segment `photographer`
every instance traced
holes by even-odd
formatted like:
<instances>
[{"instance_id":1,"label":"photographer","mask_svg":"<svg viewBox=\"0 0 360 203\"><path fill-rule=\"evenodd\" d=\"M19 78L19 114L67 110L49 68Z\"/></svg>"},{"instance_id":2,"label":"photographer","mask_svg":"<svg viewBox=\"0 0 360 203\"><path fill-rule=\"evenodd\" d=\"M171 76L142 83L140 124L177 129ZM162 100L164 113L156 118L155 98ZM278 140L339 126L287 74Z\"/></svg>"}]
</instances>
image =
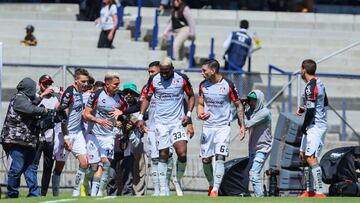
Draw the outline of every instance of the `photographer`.
<instances>
[{"instance_id":1,"label":"photographer","mask_svg":"<svg viewBox=\"0 0 360 203\"><path fill-rule=\"evenodd\" d=\"M49 183L51 178L52 170L54 162L53 157L54 142L54 138L55 134L60 133L61 129L60 122L52 128L40 133L39 141L36 154L35 161L38 166L42 153L43 155L43 172L41 182L41 196L46 196L48 189ZM51 86L54 82L50 75L42 75L39 79L39 83L38 83L40 90L38 94L41 99L40 104L49 109L55 109L59 105L60 99L60 94L54 91L54 87Z\"/></svg>"},{"instance_id":2,"label":"photographer","mask_svg":"<svg viewBox=\"0 0 360 203\"><path fill-rule=\"evenodd\" d=\"M260 173L272 147L272 143L273 139L271 133L271 112L267 109L265 105L264 94L259 90L253 90L248 94L247 99L243 100L244 106L247 105L248 107L245 112L245 127L249 132L249 164L251 167L249 174L250 180L253 186L255 197L263 197L264 194L260 178Z\"/></svg>"},{"instance_id":3,"label":"photographer","mask_svg":"<svg viewBox=\"0 0 360 203\"><path fill-rule=\"evenodd\" d=\"M37 171L38 167L35 161L36 149L38 141L39 129L37 125L37 116L44 116L51 112L44 107L38 107L39 100L36 97L36 82L29 78L23 78L16 87L18 92L11 98L1 134L0 141L10 161L10 168L8 172L7 194L9 198L17 198L19 195L20 179L22 174L24 173L25 178L29 191L28 197L35 197L40 196L40 191L37 182Z\"/></svg>"}]
</instances>

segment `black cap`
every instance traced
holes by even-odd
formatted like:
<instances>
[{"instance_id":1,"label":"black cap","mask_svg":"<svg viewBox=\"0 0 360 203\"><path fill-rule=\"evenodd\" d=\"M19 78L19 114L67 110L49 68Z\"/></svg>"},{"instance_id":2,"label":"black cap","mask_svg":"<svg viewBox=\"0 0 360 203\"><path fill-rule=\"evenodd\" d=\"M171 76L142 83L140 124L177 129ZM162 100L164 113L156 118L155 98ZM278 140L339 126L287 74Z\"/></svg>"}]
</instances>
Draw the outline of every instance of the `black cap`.
<instances>
[{"instance_id":1,"label":"black cap","mask_svg":"<svg viewBox=\"0 0 360 203\"><path fill-rule=\"evenodd\" d=\"M34 32L34 26L30 25L27 25L25 29L27 30L25 31L29 31Z\"/></svg>"},{"instance_id":2,"label":"black cap","mask_svg":"<svg viewBox=\"0 0 360 203\"><path fill-rule=\"evenodd\" d=\"M39 79L39 83L53 83L54 82L50 75L44 74L46 75L42 75Z\"/></svg>"}]
</instances>

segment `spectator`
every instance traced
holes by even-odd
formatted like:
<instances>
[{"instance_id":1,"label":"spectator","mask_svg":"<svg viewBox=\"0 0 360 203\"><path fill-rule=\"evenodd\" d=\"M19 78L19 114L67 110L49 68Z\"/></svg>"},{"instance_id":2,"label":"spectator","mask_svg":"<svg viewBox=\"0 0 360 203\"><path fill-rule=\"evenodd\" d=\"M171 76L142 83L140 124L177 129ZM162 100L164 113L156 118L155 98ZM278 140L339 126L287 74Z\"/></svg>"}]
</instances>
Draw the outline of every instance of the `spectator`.
<instances>
[{"instance_id":1,"label":"spectator","mask_svg":"<svg viewBox=\"0 0 360 203\"><path fill-rule=\"evenodd\" d=\"M246 20L241 20L240 23L240 30L238 31L232 32L228 37L224 43L225 53L224 58L226 62L225 68L228 70L238 71L242 70L243 67L245 63L247 57L250 56L252 48L252 39L247 33L247 31L249 27L249 22Z\"/></svg>"},{"instance_id":2,"label":"spectator","mask_svg":"<svg viewBox=\"0 0 360 203\"><path fill-rule=\"evenodd\" d=\"M41 132L39 139L39 143L37 147L36 157L35 159L37 166L43 153L43 172L41 180L41 196L46 196L51 178L52 170L54 164L53 155L54 141L54 136L61 132L61 126L59 122L55 127L44 132ZM40 90L38 94L41 99L40 104L49 109L55 109L59 105L60 99L60 94L54 91L54 88L51 86L54 82L50 75L42 75L39 79L39 86Z\"/></svg>"},{"instance_id":3,"label":"spectator","mask_svg":"<svg viewBox=\"0 0 360 203\"><path fill-rule=\"evenodd\" d=\"M37 126L37 116L44 116L48 114L48 110L44 107L39 107L35 105L39 103L39 101L36 97L36 82L29 78L23 78L16 87L18 91L11 99L8 108L0 138L0 142L3 146L9 160L11 160L10 167L8 173L7 194L9 198L18 198L19 194L20 180L22 174L24 173L25 178L29 191L28 197L35 197L40 196L40 192L37 181L37 174L38 166L35 161L36 149L39 132L39 128Z\"/></svg>"},{"instance_id":4,"label":"spectator","mask_svg":"<svg viewBox=\"0 0 360 203\"><path fill-rule=\"evenodd\" d=\"M271 112L267 109L265 105L264 94L259 90L254 90L248 94L246 103L251 107L245 112L245 127L249 132L249 164L251 167L249 174L250 180L253 186L255 197L263 197L264 195L263 188L261 183L260 174L266 160L272 147L271 122Z\"/></svg>"},{"instance_id":5,"label":"spectator","mask_svg":"<svg viewBox=\"0 0 360 203\"><path fill-rule=\"evenodd\" d=\"M95 20L96 25L100 27L101 31L98 43L98 48L114 48L112 44L114 39L118 23L117 10L116 4L111 0L103 0L103 2L104 6L102 8L100 12L100 17Z\"/></svg>"},{"instance_id":6,"label":"spectator","mask_svg":"<svg viewBox=\"0 0 360 203\"><path fill-rule=\"evenodd\" d=\"M144 145L140 138L139 142L136 147L133 143L134 139L130 136L129 138L131 142L133 162L133 189L136 196L140 196L145 195L145 178L146 170ZM125 83L123 87L123 95L129 107L128 109L133 106L137 106L140 107L140 101L139 99L140 93L137 89L136 85L133 83ZM138 108L138 112L130 113L137 118L140 108ZM131 135L135 135L134 133Z\"/></svg>"},{"instance_id":7,"label":"spectator","mask_svg":"<svg viewBox=\"0 0 360 203\"><path fill-rule=\"evenodd\" d=\"M163 15L165 11L165 9L169 6L170 2L170 0L161 0L159 8L160 12L160 15Z\"/></svg>"},{"instance_id":8,"label":"spectator","mask_svg":"<svg viewBox=\"0 0 360 203\"><path fill-rule=\"evenodd\" d=\"M174 57L176 60L180 60L183 58L180 52L184 45L184 43L187 39L194 40L195 38L195 23L192 17L190 9L183 0L173 0L173 7L171 13L171 18L168 23L163 33L161 43L163 47L165 43L169 39L171 35L175 35L173 48Z\"/></svg>"},{"instance_id":9,"label":"spectator","mask_svg":"<svg viewBox=\"0 0 360 203\"><path fill-rule=\"evenodd\" d=\"M36 46L37 44L37 40L35 36L33 35L35 27L31 25L27 25L25 29L26 29L26 34L25 38L20 42L22 43L26 46Z\"/></svg>"}]
</instances>

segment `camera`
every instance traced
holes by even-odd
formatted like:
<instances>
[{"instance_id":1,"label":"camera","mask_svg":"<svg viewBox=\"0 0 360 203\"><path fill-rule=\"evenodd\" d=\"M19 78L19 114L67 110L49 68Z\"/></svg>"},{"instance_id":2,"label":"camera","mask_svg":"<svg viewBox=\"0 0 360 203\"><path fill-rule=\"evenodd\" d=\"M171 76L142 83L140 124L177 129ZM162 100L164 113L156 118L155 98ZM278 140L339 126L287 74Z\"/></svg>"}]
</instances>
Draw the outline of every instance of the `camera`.
<instances>
[{"instance_id":1,"label":"camera","mask_svg":"<svg viewBox=\"0 0 360 203\"><path fill-rule=\"evenodd\" d=\"M48 114L45 116L43 116L38 119L38 123L37 125L40 129L43 132L49 129L51 129L55 127L56 123L64 122L67 120L67 116L65 110L58 109L52 110L53 109L48 109Z\"/></svg>"},{"instance_id":2,"label":"camera","mask_svg":"<svg viewBox=\"0 0 360 203\"><path fill-rule=\"evenodd\" d=\"M269 187L268 196L279 196L279 189L277 185L277 177L279 174L279 170L277 170L270 168L270 169L265 171L266 175L269 176Z\"/></svg>"}]
</instances>

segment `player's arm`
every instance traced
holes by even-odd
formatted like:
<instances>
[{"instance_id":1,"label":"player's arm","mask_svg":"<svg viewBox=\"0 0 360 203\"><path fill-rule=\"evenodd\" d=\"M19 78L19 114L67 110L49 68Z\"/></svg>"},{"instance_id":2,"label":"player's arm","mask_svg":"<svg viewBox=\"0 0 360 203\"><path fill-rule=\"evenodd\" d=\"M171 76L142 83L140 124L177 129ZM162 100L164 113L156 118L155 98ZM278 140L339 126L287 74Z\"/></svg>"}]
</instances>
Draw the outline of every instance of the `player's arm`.
<instances>
[{"instance_id":1,"label":"player's arm","mask_svg":"<svg viewBox=\"0 0 360 203\"><path fill-rule=\"evenodd\" d=\"M184 90L186 94L188 97L188 108L187 108L191 115L191 111L192 112L195 105L195 97L192 86L187 76L186 75L182 75L184 82ZM187 112L187 116L190 117L190 114L189 116Z\"/></svg>"},{"instance_id":2,"label":"player's arm","mask_svg":"<svg viewBox=\"0 0 360 203\"><path fill-rule=\"evenodd\" d=\"M143 90L141 94L140 101L141 101L140 112L139 116L138 117L137 127L143 131L143 132L147 131L145 129L144 115L150 104L151 97L152 97L155 91L153 84L153 77L154 76L150 77L146 86Z\"/></svg>"},{"instance_id":3,"label":"player's arm","mask_svg":"<svg viewBox=\"0 0 360 203\"><path fill-rule=\"evenodd\" d=\"M237 112L237 117L239 122L240 128L240 140L243 140L245 136L245 130L244 107L239 97L238 92L232 81L226 80L228 82L229 88L229 95L230 99L234 104L236 108Z\"/></svg>"},{"instance_id":4,"label":"player's arm","mask_svg":"<svg viewBox=\"0 0 360 203\"><path fill-rule=\"evenodd\" d=\"M197 117L202 120L207 120L210 116L210 114L205 113L204 110L204 100L203 87L203 83L200 83L199 90L198 102L197 109Z\"/></svg>"},{"instance_id":5,"label":"player's arm","mask_svg":"<svg viewBox=\"0 0 360 203\"><path fill-rule=\"evenodd\" d=\"M62 133L64 137L64 145L67 150L71 151L72 147L72 145L69 138L68 123L69 120L70 106L74 101L73 100L73 90L70 86L69 88L67 88L61 98L59 106L58 105L59 110L64 111L66 115L67 119L64 119L61 123L61 127Z\"/></svg>"},{"instance_id":6,"label":"player's arm","mask_svg":"<svg viewBox=\"0 0 360 203\"><path fill-rule=\"evenodd\" d=\"M102 90L97 91L92 93L91 94L82 115L84 119L90 122L96 123L101 125L105 127L111 127L112 125L112 124L109 120L105 119L100 119L95 117L92 113L94 111L97 104L98 97Z\"/></svg>"},{"instance_id":7,"label":"player's arm","mask_svg":"<svg viewBox=\"0 0 360 203\"><path fill-rule=\"evenodd\" d=\"M301 129L302 129L303 134L306 134L307 127L312 124L315 115L315 111L316 101L318 94L318 89L316 84L316 80L311 80L307 86L306 85L305 97L306 101L305 103L305 107L306 111L304 121Z\"/></svg>"}]
</instances>

